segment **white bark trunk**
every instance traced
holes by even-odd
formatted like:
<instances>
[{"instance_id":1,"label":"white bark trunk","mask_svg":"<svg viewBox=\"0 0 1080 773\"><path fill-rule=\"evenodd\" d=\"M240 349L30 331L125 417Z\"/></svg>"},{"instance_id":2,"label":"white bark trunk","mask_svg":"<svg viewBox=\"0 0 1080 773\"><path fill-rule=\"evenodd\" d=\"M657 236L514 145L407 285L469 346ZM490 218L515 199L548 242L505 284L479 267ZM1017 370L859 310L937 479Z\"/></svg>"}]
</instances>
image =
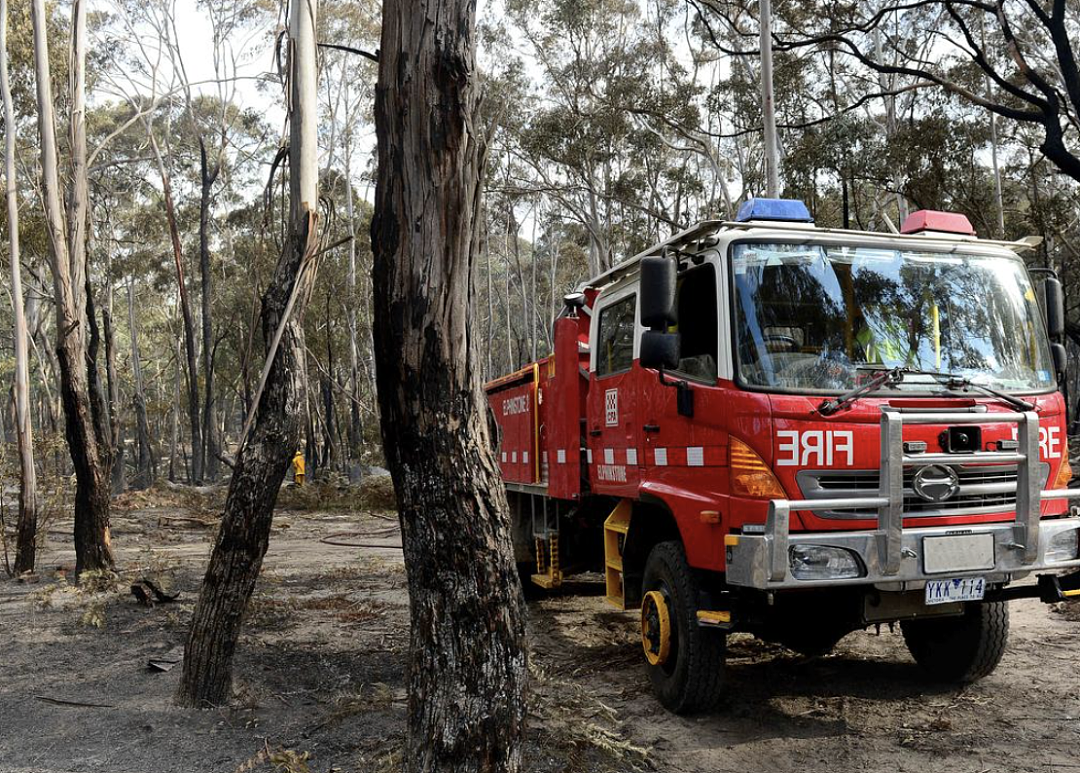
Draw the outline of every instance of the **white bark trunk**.
<instances>
[{"instance_id":1,"label":"white bark trunk","mask_svg":"<svg viewBox=\"0 0 1080 773\"><path fill-rule=\"evenodd\" d=\"M0 88L4 105L6 194L10 245L11 289L14 328L16 425L21 474L18 546L15 567L16 573L34 570L37 502L36 481L29 402L28 333L24 309L20 265L19 222L15 154L15 121L7 65L7 1L0 0Z\"/></svg>"}]
</instances>

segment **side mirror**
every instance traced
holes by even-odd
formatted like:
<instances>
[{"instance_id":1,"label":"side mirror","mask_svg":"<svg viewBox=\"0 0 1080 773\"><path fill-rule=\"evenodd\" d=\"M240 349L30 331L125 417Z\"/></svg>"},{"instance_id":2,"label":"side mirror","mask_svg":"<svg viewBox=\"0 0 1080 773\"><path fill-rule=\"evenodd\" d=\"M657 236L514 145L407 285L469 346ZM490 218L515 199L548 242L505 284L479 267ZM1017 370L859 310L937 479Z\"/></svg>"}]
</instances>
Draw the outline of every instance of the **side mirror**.
<instances>
[{"instance_id":1,"label":"side mirror","mask_svg":"<svg viewBox=\"0 0 1080 773\"><path fill-rule=\"evenodd\" d=\"M1063 285L1055 276L1048 276L1044 282L1045 305L1044 310L1048 335L1053 339L1063 336L1065 332L1065 318Z\"/></svg>"},{"instance_id":2,"label":"side mirror","mask_svg":"<svg viewBox=\"0 0 1080 773\"><path fill-rule=\"evenodd\" d=\"M1054 369L1057 374L1063 374L1067 371L1068 359L1067 349L1063 344L1054 342L1050 346Z\"/></svg>"},{"instance_id":3,"label":"side mirror","mask_svg":"<svg viewBox=\"0 0 1080 773\"><path fill-rule=\"evenodd\" d=\"M656 369L674 369L678 367L680 352L680 333L667 333L653 330L643 332L640 344L639 362L642 367Z\"/></svg>"},{"instance_id":4,"label":"side mirror","mask_svg":"<svg viewBox=\"0 0 1080 773\"><path fill-rule=\"evenodd\" d=\"M674 260L660 257L647 257L640 261L640 303L641 324L655 331L662 331L675 322L675 300L677 276L677 265Z\"/></svg>"}]
</instances>

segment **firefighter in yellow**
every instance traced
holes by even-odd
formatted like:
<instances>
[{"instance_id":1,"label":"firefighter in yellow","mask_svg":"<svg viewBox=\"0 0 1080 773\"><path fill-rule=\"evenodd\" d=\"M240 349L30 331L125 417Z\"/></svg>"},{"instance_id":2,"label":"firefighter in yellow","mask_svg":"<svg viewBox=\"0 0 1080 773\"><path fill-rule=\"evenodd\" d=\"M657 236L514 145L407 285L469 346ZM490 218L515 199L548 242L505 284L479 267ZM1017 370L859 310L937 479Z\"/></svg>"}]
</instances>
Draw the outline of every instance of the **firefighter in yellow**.
<instances>
[{"instance_id":1,"label":"firefighter in yellow","mask_svg":"<svg viewBox=\"0 0 1080 773\"><path fill-rule=\"evenodd\" d=\"M300 486L304 485L305 473L305 462L303 454L301 450L298 449L292 460L294 475L294 481L296 485Z\"/></svg>"},{"instance_id":2,"label":"firefighter in yellow","mask_svg":"<svg viewBox=\"0 0 1080 773\"><path fill-rule=\"evenodd\" d=\"M854 338L863 351L866 362L891 366L910 364L911 353L903 323L895 320L880 322L873 329L865 318L861 328Z\"/></svg>"}]
</instances>

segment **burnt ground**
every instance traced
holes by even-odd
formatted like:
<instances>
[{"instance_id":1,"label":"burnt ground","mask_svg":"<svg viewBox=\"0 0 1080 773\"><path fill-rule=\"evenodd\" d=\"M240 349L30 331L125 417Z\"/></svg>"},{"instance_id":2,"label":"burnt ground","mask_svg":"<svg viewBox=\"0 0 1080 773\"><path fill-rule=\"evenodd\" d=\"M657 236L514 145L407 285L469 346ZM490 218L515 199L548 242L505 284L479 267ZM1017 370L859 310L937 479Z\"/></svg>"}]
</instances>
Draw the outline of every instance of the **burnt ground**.
<instances>
[{"instance_id":1,"label":"burnt ground","mask_svg":"<svg viewBox=\"0 0 1080 773\"><path fill-rule=\"evenodd\" d=\"M149 659L175 660L185 634L215 525L213 496L204 501L167 493L126 497L114 515L114 540L122 572L119 586L75 591L61 575L73 560L66 523L52 524L37 583L0 582L0 771L145 773L263 771L389 771L398 769L404 729L407 598L400 551L378 546L399 544L393 513L376 510L281 510L236 660L235 699L227 706L191 712L171 706L180 667L161 672L148 669ZM829 658L809 659L747 637L733 636L729 651L729 701L713 715L691 718L670 716L652 698L640 663L635 617L607 607L598 584L576 582L569 592L530 602L533 684L525 769L532 771L887 771L1007 773L1080 770L1080 655L1076 650L1080 617L1033 602L1014 603L1011 645L997 672L976 685L958 689L924 682L897 632L851 634ZM179 601L143 607L128 593L131 582L145 577L181 594ZM365 546L326 545L324 537Z\"/></svg>"}]
</instances>

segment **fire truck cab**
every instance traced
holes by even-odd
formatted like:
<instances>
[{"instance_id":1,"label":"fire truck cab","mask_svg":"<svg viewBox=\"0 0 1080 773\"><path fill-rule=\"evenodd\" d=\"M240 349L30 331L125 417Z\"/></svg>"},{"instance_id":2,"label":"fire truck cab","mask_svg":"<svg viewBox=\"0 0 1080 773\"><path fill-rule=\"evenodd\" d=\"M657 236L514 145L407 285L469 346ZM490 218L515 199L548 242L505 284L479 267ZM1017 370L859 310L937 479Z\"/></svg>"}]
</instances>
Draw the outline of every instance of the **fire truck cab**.
<instances>
[{"instance_id":1,"label":"fire truck cab","mask_svg":"<svg viewBox=\"0 0 1080 773\"><path fill-rule=\"evenodd\" d=\"M913 658L936 679L969 682L991 673L1005 649L1009 600L1034 597L1052 603L1080 594L1080 516L1072 510L1065 410L1056 375L1064 370L1062 287L1054 275L1028 268L1020 256L1032 243L979 240L963 215L923 211L909 216L899 234L817 228L799 201L756 199L745 202L735 221L705 221L583 283L554 322L554 353L485 386L498 434L497 454L512 509L515 549L528 583L551 589L572 569L603 571L608 601L622 609L640 611L643 657L658 699L676 713L709 709L723 697L725 641L731 632L748 632L806 654L827 653L845 634L877 624L898 622Z\"/></svg>"}]
</instances>

